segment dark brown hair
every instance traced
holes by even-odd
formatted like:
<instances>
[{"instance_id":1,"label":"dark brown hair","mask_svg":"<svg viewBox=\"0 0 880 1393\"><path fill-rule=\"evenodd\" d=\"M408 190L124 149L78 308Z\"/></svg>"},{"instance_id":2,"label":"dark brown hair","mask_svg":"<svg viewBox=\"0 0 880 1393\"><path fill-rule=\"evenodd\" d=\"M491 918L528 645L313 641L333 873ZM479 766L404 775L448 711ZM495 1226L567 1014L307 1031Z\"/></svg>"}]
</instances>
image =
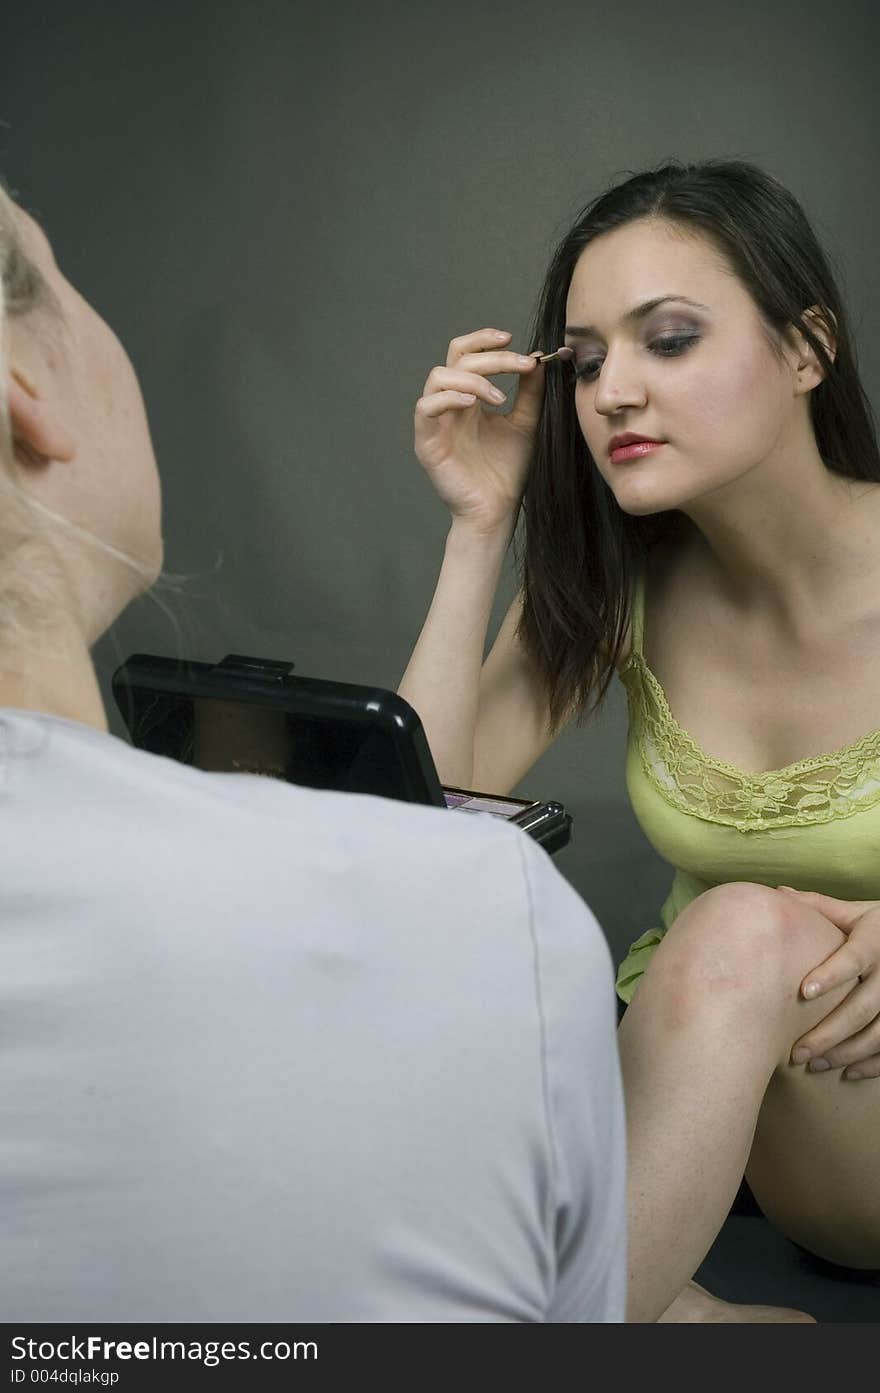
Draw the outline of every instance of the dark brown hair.
<instances>
[{"instance_id":1,"label":"dark brown hair","mask_svg":"<svg viewBox=\"0 0 880 1393\"><path fill-rule=\"evenodd\" d=\"M566 301L576 261L594 238L641 218L660 218L708 236L721 251L756 304L769 338L779 346L787 329L795 325L815 352L826 377L810 394L809 410L819 453L829 469L851 478L880 481L880 456L870 404L861 385L847 316L828 260L797 200L775 178L748 162L715 160L687 165L676 160L632 176L601 194L583 209L555 251L542 288L530 338L532 348L558 345L564 338ZM602 703L620 657L629 622L635 576L653 544L673 536L684 519L678 509L638 517L624 513L599 472L579 428L574 405L574 376L567 370L547 373L546 392L522 506L526 548L514 544L524 600L517 633L546 691L554 731L572 716L579 723ZM834 335L837 350L833 361L805 312L817 305Z\"/></svg>"}]
</instances>

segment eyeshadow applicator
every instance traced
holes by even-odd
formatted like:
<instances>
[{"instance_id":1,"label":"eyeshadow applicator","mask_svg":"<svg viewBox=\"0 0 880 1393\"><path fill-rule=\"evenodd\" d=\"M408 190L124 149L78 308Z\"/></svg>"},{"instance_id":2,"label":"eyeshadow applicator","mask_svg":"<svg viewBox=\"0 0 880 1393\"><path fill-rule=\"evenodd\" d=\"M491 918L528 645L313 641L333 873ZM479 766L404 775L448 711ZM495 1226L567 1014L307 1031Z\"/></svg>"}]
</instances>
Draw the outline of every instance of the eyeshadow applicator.
<instances>
[{"instance_id":1,"label":"eyeshadow applicator","mask_svg":"<svg viewBox=\"0 0 880 1393\"><path fill-rule=\"evenodd\" d=\"M556 360L563 361L570 361L574 356L574 350L564 345L553 352L545 354L537 354L537 361L542 364Z\"/></svg>"}]
</instances>

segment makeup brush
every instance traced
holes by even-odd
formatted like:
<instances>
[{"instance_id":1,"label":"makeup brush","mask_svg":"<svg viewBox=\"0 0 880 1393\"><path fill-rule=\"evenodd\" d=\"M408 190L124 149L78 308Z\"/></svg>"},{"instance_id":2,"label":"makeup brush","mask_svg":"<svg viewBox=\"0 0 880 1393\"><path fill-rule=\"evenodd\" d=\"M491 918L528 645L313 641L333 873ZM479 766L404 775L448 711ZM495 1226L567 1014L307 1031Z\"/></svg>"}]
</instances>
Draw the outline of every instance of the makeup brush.
<instances>
[{"instance_id":1,"label":"makeup brush","mask_svg":"<svg viewBox=\"0 0 880 1393\"><path fill-rule=\"evenodd\" d=\"M553 352L546 354L537 354L537 361L542 364L556 360L563 361L570 361L574 356L574 350L566 346L562 346Z\"/></svg>"}]
</instances>

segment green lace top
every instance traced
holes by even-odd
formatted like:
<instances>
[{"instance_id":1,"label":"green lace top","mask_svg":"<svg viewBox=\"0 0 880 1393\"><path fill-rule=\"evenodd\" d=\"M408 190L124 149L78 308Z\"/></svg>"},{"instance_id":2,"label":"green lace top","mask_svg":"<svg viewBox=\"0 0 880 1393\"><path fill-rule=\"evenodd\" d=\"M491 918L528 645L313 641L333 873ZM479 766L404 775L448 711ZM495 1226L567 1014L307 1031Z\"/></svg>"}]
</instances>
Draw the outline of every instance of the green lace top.
<instances>
[{"instance_id":1,"label":"green lace top","mask_svg":"<svg viewBox=\"0 0 880 1393\"><path fill-rule=\"evenodd\" d=\"M843 898L880 898L880 727L851 744L827 754L805 758L781 769L749 774L706 753L675 720L661 686L643 657L644 574L640 575L634 596L631 653L618 671L627 693L629 720L626 765L627 788L636 817L654 848L677 869L671 891L661 910L662 927L651 928L632 945L618 973L618 995L629 1002L654 949L679 912L699 894L714 885L735 880L812 889Z\"/></svg>"}]
</instances>

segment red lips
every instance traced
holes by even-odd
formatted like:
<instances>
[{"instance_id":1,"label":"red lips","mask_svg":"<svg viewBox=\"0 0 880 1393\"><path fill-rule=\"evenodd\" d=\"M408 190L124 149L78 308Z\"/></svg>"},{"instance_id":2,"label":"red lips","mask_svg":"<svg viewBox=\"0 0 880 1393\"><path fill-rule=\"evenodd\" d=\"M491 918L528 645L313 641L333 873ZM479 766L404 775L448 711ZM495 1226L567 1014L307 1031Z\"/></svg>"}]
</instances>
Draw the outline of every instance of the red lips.
<instances>
[{"instance_id":1,"label":"red lips","mask_svg":"<svg viewBox=\"0 0 880 1393\"><path fill-rule=\"evenodd\" d=\"M638 434L628 432L611 437L608 446L608 451L609 455L618 448L628 445L640 443L650 443L654 444L665 443L654 438Z\"/></svg>"}]
</instances>

